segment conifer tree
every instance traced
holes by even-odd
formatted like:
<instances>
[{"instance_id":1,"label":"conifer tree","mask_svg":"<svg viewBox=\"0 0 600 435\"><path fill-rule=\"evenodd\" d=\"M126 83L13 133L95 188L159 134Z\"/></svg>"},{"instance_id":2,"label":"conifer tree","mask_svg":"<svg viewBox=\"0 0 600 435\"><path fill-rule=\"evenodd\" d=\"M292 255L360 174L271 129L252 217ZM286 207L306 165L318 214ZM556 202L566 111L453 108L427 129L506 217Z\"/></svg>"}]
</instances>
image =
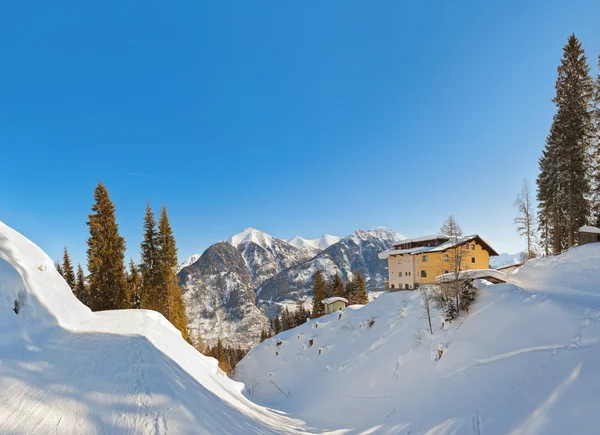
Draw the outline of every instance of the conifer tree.
<instances>
[{"instance_id":1,"label":"conifer tree","mask_svg":"<svg viewBox=\"0 0 600 435\"><path fill-rule=\"evenodd\" d=\"M61 265L60 261L55 261L55 265L54 263L55 268L60 275L64 278L64 272Z\"/></svg>"},{"instance_id":2,"label":"conifer tree","mask_svg":"<svg viewBox=\"0 0 600 435\"><path fill-rule=\"evenodd\" d=\"M178 264L176 243L168 217L166 207L162 206L158 226L158 264L159 268L158 279L161 300L164 304L160 312L178 329L179 329L186 340L188 339L187 328L187 317L177 274Z\"/></svg>"},{"instance_id":3,"label":"conifer tree","mask_svg":"<svg viewBox=\"0 0 600 435\"><path fill-rule=\"evenodd\" d=\"M90 234L87 242L88 246L87 252L88 268L89 273L88 280L90 302L89 306L95 311L104 310L129 308L129 299L126 291L124 257L125 247L125 241L119 234L118 227L115 217L115 207L109 197L106 187L100 181L94 192L95 202L92 206L92 212L87 223Z\"/></svg>"},{"instance_id":4,"label":"conifer tree","mask_svg":"<svg viewBox=\"0 0 600 435\"><path fill-rule=\"evenodd\" d=\"M280 334L278 333L282 332L282 325L279 316L275 316L275 317L273 320L273 330L275 335Z\"/></svg>"},{"instance_id":5,"label":"conifer tree","mask_svg":"<svg viewBox=\"0 0 600 435\"><path fill-rule=\"evenodd\" d=\"M296 310L294 314L294 323L295 323L294 327L296 327L305 323L308 316L303 303L301 300L298 300L296 304Z\"/></svg>"},{"instance_id":6,"label":"conifer tree","mask_svg":"<svg viewBox=\"0 0 600 435\"><path fill-rule=\"evenodd\" d=\"M161 295L159 289L158 243L157 223L149 203L147 203L143 226L144 230L143 235L143 240L141 244L141 260L140 269L142 278L141 303L143 308L161 312L161 307L165 305L165 301L161 301Z\"/></svg>"},{"instance_id":7,"label":"conifer tree","mask_svg":"<svg viewBox=\"0 0 600 435\"><path fill-rule=\"evenodd\" d=\"M289 311L287 307L286 307L282 310L281 315L281 327L283 331L290 330L293 326L293 324L291 320L291 316Z\"/></svg>"},{"instance_id":8,"label":"conifer tree","mask_svg":"<svg viewBox=\"0 0 600 435\"><path fill-rule=\"evenodd\" d=\"M348 300L348 304L351 305L355 304L356 286L356 281L354 280L350 280L345 283L344 297Z\"/></svg>"},{"instance_id":9,"label":"conifer tree","mask_svg":"<svg viewBox=\"0 0 600 435\"><path fill-rule=\"evenodd\" d=\"M544 247L548 249L550 244L553 253L559 253L578 243L578 228L585 224L590 214L589 166L587 160L591 142L593 82L589 73L590 69L580 41L572 34L563 50L563 57L558 68L558 77L556 83L556 95L553 100L557 108L543 154L539 161L540 173L537 180L540 230Z\"/></svg>"},{"instance_id":10,"label":"conifer tree","mask_svg":"<svg viewBox=\"0 0 600 435\"><path fill-rule=\"evenodd\" d=\"M368 297L364 280L360 271L361 270L357 270L356 275L356 282L354 291L353 304L359 304L363 305L368 303Z\"/></svg>"},{"instance_id":11,"label":"conifer tree","mask_svg":"<svg viewBox=\"0 0 600 435\"><path fill-rule=\"evenodd\" d=\"M321 317L324 313L324 307L321 301L326 298L326 291L324 279L321 271L317 269L313 276L312 283L313 307L311 317L316 318Z\"/></svg>"},{"instance_id":12,"label":"conifer tree","mask_svg":"<svg viewBox=\"0 0 600 435\"><path fill-rule=\"evenodd\" d=\"M345 286L343 281L337 272L328 286L328 292L327 297L344 297L345 293Z\"/></svg>"},{"instance_id":13,"label":"conifer tree","mask_svg":"<svg viewBox=\"0 0 600 435\"><path fill-rule=\"evenodd\" d=\"M62 270L63 272L63 276L65 280L73 292L75 292L76 282L74 270L72 265L71 260L66 247L65 246L64 250Z\"/></svg>"},{"instance_id":14,"label":"conifer tree","mask_svg":"<svg viewBox=\"0 0 600 435\"><path fill-rule=\"evenodd\" d=\"M129 269L127 278L128 290L130 297L131 309L137 309L141 307L141 279L139 271L133 259L130 259L129 265Z\"/></svg>"},{"instance_id":15,"label":"conifer tree","mask_svg":"<svg viewBox=\"0 0 600 435\"><path fill-rule=\"evenodd\" d=\"M85 280L85 275L83 270L80 264L78 264L77 271L76 281L75 294L76 296L83 304L88 305L88 294L86 285Z\"/></svg>"}]
</instances>

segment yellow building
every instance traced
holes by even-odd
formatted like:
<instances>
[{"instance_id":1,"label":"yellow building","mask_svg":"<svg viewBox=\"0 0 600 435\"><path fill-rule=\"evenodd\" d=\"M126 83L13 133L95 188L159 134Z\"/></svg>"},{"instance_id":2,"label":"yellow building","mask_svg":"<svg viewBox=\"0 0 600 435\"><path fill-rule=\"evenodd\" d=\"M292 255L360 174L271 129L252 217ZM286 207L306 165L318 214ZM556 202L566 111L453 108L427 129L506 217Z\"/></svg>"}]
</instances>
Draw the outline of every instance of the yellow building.
<instances>
[{"instance_id":1,"label":"yellow building","mask_svg":"<svg viewBox=\"0 0 600 435\"><path fill-rule=\"evenodd\" d=\"M379 258L388 260L388 282L386 282L386 289L393 290L410 290L424 284L435 284L437 276L444 274L476 269L489 269L489 257L499 255L487 242L478 235L462 236L453 239L444 235L436 234L412 239L405 239L393 245L392 249L380 253Z\"/></svg>"}]
</instances>

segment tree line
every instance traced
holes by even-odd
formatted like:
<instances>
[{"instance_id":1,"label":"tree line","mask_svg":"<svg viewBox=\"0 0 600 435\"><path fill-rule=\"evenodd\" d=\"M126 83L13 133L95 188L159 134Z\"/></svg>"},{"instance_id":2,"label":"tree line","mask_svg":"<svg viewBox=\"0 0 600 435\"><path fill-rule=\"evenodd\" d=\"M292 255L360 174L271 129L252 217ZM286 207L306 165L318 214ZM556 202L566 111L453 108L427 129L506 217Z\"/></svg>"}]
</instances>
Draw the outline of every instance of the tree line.
<instances>
[{"instance_id":1,"label":"tree line","mask_svg":"<svg viewBox=\"0 0 600 435\"><path fill-rule=\"evenodd\" d=\"M70 257L65 246L62 264L58 261L55 266L79 300L94 311L122 309L150 309L161 313L180 331L185 339L191 341L187 329L187 319L177 275L178 266L176 241L169 220L166 207L162 205L158 222L148 202L143 223L143 240L141 244L141 261L139 266L131 259L127 268L125 264L125 239L120 235L115 215L115 205L110 199L105 185L99 182L94 191L94 201L87 225L90 233L87 243L87 261L88 277L79 263L75 275Z\"/></svg>"},{"instance_id":2,"label":"tree line","mask_svg":"<svg viewBox=\"0 0 600 435\"><path fill-rule=\"evenodd\" d=\"M572 33L563 49L563 56L557 69L558 75L555 86L556 93L553 101L557 109L539 161L539 174L536 181L538 206L537 225L540 246L546 255L561 253L579 242L579 228L586 224L596 226L600 225L600 75L594 80L590 73L590 67L581 43ZM528 187L524 187L517 201L518 217L516 221L519 233L528 239L528 251L534 253L535 220ZM597 62L600 68L600 54Z\"/></svg>"},{"instance_id":3,"label":"tree line","mask_svg":"<svg viewBox=\"0 0 600 435\"><path fill-rule=\"evenodd\" d=\"M312 278L313 309L311 311L304 308L302 301L299 300L293 313L286 307L276 316L270 321L269 329L261 331L260 343L261 342L279 333L296 327L306 322L308 318L320 318L324 313L324 307L321 301L329 297L343 297L347 299L349 305L358 304L363 305L369 303L364 280L359 269L356 272L355 279L344 282L337 272L331 280L325 281L322 271L317 269Z\"/></svg>"},{"instance_id":4,"label":"tree line","mask_svg":"<svg viewBox=\"0 0 600 435\"><path fill-rule=\"evenodd\" d=\"M227 375L231 375L239 361L248 353L248 349L224 346L219 338L215 346L204 349L204 354L217 359L220 369L224 371Z\"/></svg>"}]
</instances>

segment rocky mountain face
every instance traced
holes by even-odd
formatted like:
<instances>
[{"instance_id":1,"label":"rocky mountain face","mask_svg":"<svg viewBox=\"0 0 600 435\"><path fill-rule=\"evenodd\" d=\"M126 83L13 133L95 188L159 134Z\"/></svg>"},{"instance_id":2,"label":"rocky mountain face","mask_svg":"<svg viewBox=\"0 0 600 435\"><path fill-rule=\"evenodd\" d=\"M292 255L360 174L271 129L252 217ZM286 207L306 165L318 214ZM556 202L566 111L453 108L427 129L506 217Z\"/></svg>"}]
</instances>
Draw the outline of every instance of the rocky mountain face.
<instances>
[{"instance_id":1,"label":"rocky mountain face","mask_svg":"<svg viewBox=\"0 0 600 435\"><path fill-rule=\"evenodd\" d=\"M227 242L236 247L241 254L252 276L254 286L257 287L263 282L285 269L310 259L312 256L305 251L297 248L280 239L276 238L258 230L250 228L228 239Z\"/></svg>"},{"instance_id":2,"label":"rocky mountain face","mask_svg":"<svg viewBox=\"0 0 600 435\"><path fill-rule=\"evenodd\" d=\"M197 261L183 268L178 274L188 318L188 323L192 334L198 332L206 345L214 346L219 338L228 346L248 348L259 342L261 329L267 327L268 322L266 316L255 306L255 296L252 276L241 253L230 243L220 242L208 248Z\"/></svg>"},{"instance_id":3,"label":"rocky mountain face","mask_svg":"<svg viewBox=\"0 0 600 435\"><path fill-rule=\"evenodd\" d=\"M262 283L257 290L257 301L260 305L266 301L280 301L288 299L294 300L301 297L310 290L313 275L317 268L322 271L326 279L331 279L337 272L344 280L353 279L355 271L360 270L366 284L367 290L382 290L387 273L387 261L378 259L378 254L384 250L391 248L392 244L405 237L387 228L378 227L368 231L364 230L358 230L330 246L311 259L287 269Z\"/></svg>"},{"instance_id":4,"label":"rocky mountain face","mask_svg":"<svg viewBox=\"0 0 600 435\"><path fill-rule=\"evenodd\" d=\"M359 230L342 239L328 235L312 240L293 238L294 245L254 229L247 229L224 241L211 246L199 258L187 260L178 274L191 331L197 331L207 345L214 345L220 337L226 345L248 348L258 343L261 329L267 327L268 319L258 305L267 313L275 313L279 306L271 303L305 297L310 290L312 276L317 268L321 269L328 280L338 272L344 280L353 278L356 270L360 270L369 291L382 289L386 274L386 261L378 259L378 254L404 237L386 228L376 228L369 231Z\"/></svg>"}]
</instances>

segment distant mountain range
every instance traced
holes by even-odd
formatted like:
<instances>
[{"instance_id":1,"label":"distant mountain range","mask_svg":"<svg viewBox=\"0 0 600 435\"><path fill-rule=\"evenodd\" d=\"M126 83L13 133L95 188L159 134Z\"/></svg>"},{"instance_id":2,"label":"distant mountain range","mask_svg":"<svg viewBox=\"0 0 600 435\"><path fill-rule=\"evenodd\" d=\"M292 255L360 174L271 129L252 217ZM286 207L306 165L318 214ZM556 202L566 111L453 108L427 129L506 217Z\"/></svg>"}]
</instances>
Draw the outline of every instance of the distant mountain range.
<instances>
[{"instance_id":1,"label":"distant mountain range","mask_svg":"<svg viewBox=\"0 0 600 435\"><path fill-rule=\"evenodd\" d=\"M255 229L249 228L223 241L210 246L202 255L195 255L184 261L178 274L186 307L190 329L199 332L207 345L214 345L219 338L229 346L250 347L259 342L261 328L266 328L268 321L265 313L274 314L279 310L279 301L303 299L309 295L312 276L317 267L322 270L326 278L330 278L338 272L344 280L352 279L356 270L360 270L365 280L368 290L382 289L386 274L386 262L377 257L378 253L391 247L393 243L405 237L387 228L377 227L371 230L358 230L344 238L328 235L315 239L305 239L298 236L286 241L277 238Z\"/></svg>"},{"instance_id":2,"label":"distant mountain range","mask_svg":"<svg viewBox=\"0 0 600 435\"><path fill-rule=\"evenodd\" d=\"M515 264L521 263L521 256L524 254L521 252L513 254L506 253L502 253L497 256L490 258L490 267L494 269L505 266L509 266Z\"/></svg>"}]
</instances>

